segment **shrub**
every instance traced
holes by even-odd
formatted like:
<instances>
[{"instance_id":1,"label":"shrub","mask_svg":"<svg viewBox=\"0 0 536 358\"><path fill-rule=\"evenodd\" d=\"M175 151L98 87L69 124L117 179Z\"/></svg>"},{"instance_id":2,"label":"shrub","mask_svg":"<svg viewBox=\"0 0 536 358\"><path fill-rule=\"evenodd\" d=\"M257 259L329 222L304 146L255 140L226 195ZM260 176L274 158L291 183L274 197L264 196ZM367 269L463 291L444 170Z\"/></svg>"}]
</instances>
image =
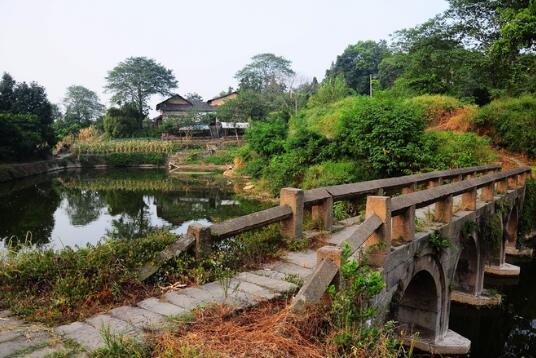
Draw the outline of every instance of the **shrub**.
<instances>
[{"instance_id":1,"label":"shrub","mask_svg":"<svg viewBox=\"0 0 536 358\"><path fill-rule=\"evenodd\" d=\"M46 142L41 133L41 126L38 116L27 114L22 114L0 113L0 160L8 161L17 160L31 159L46 153L48 147L42 145Z\"/></svg>"},{"instance_id":2,"label":"shrub","mask_svg":"<svg viewBox=\"0 0 536 358\"><path fill-rule=\"evenodd\" d=\"M280 188L287 186L298 186L298 184L301 180L305 168L302 160L296 152L289 152L280 155L274 156L267 167L263 171L263 177L269 179L268 186L273 195L278 195Z\"/></svg>"},{"instance_id":3,"label":"shrub","mask_svg":"<svg viewBox=\"0 0 536 358\"><path fill-rule=\"evenodd\" d=\"M311 96L307 103L307 107L312 107L324 105L338 101L351 94L352 90L348 86L343 76L342 75L338 75L334 77L327 77L322 83L315 94Z\"/></svg>"},{"instance_id":4,"label":"shrub","mask_svg":"<svg viewBox=\"0 0 536 358\"><path fill-rule=\"evenodd\" d=\"M287 135L287 125L282 121L277 121L273 122L255 122L250 129L246 131L246 135L245 136L249 144L250 148L257 152L259 155L268 157L282 153L284 149L285 140Z\"/></svg>"},{"instance_id":5,"label":"shrub","mask_svg":"<svg viewBox=\"0 0 536 358\"><path fill-rule=\"evenodd\" d=\"M341 118L344 113L348 111L353 111L354 107L360 104L361 97L350 96L336 102L325 105L320 105L302 110L299 114L292 117L289 123L289 132L292 133L300 128L305 128L310 131L315 132L329 139L336 137L339 133L342 127Z\"/></svg>"},{"instance_id":6,"label":"shrub","mask_svg":"<svg viewBox=\"0 0 536 358\"><path fill-rule=\"evenodd\" d=\"M305 172L302 187L305 189L317 188L318 187L333 185L363 181L369 179L369 174L366 167L366 163L362 162L347 161L339 162L328 161L316 165L310 166Z\"/></svg>"},{"instance_id":7,"label":"shrub","mask_svg":"<svg viewBox=\"0 0 536 358\"><path fill-rule=\"evenodd\" d=\"M532 157L536 157L536 97L532 96L524 96L519 98L505 98L496 100L481 108L479 115L475 118L474 123L481 131L488 132L496 144L507 148L513 151L525 153Z\"/></svg>"},{"instance_id":8,"label":"shrub","mask_svg":"<svg viewBox=\"0 0 536 358\"><path fill-rule=\"evenodd\" d=\"M479 136L473 133L463 133L448 131L434 131L425 133L426 150L423 151L423 162L427 162L425 170L457 168L480 165L492 162L497 159L496 155L491 147L489 138Z\"/></svg>"},{"instance_id":9,"label":"shrub","mask_svg":"<svg viewBox=\"0 0 536 358\"><path fill-rule=\"evenodd\" d=\"M439 123L443 119L450 117L456 110L460 109L464 106L461 101L453 97L442 95L424 95L415 97L408 100L409 104L421 112L425 119L427 124Z\"/></svg>"},{"instance_id":10,"label":"shrub","mask_svg":"<svg viewBox=\"0 0 536 358\"><path fill-rule=\"evenodd\" d=\"M112 138L120 138L132 136L139 128L139 114L134 105L126 105L120 108L115 108L113 107L108 110L104 118L103 123L105 133Z\"/></svg>"},{"instance_id":11,"label":"shrub","mask_svg":"<svg viewBox=\"0 0 536 358\"><path fill-rule=\"evenodd\" d=\"M12 252L0 262L0 298L1 306L8 307L16 313L30 316L35 320L49 323L77 319L83 314L79 309L88 302L92 302L84 309L89 310L96 305L122 302L131 294L133 299L144 291L136 277L137 269L147 262L155 258L157 254L176 239L175 235L163 230L152 232L145 237L134 240L110 240L75 250L69 247L59 250L48 248L23 250L18 252Z\"/></svg>"},{"instance_id":12,"label":"shrub","mask_svg":"<svg viewBox=\"0 0 536 358\"><path fill-rule=\"evenodd\" d=\"M420 155L423 145L424 122L417 109L401 101L390 98L371 97L361 97L358 102L353 105L351 109L345 110L341 115L342 128L336 140L342 150L351 158L362 158L367 160L376 174L382 176L391 176L409 174L415 170L420 169Z\"/></svg>"}]
</instances>

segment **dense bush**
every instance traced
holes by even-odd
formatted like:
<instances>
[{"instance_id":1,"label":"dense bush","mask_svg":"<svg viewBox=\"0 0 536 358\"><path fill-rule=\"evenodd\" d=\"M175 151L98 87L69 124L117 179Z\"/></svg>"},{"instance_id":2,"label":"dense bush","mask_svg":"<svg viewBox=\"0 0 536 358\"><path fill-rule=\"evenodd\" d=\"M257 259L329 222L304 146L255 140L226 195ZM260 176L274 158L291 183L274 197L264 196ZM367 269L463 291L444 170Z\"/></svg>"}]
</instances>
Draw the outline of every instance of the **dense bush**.
<instances>
[{"instance_id":1,"label":"dense bush","mask_svg":"<svg viewBox=\"0 0 536 358\"><path fill-rule=\"evenodd\" d=\"M287 135L287 125L282 121L278 120L274 122L258 122L254 123L251 129L247 130L245 136L251 149L252 149L260 155L268 157L274 155L282 153L284 151L285 139Z\"/></svg>"},{"instance_id":2,"label":"dense bush","mask_svg":"<svg viewBox=\"0 0 536 358\"><path fill-rule=\"evenodd\" d=\"M423 153L423 158L424 170L428 170L457 168L480 165L494 161L498 158L491 147L489 138L479 136L473 133L464 133L448 131L434 131L426 133L424 139L426 144Z\"/></svg>"},{"instance_id":3,"label":"dense bush","mask_svg":"<svg viewBox=\"0 0 536 358\"><path fill-rule=\"evenodd\" d=\"M302 158L295 152L288 152L283 154L274 156L270 161L268 166L262 170L262 174L264 178L268 180L267 184L272 194L277 195L279 192L280 188L287 186L297 186L301 180L306 166Z\"/></svg>"},{"instance_id":4,"label":"dense bush","mask_svg":"<svg viewBox=\"0 0 536 358\"><path fill-rule=\"evenodd\" d=\"M342 150L351 158L362 158L367 160L377 176L390 176L408 174L420 169L421 163L421 153L423 146L423 136L425 124L418 110L414 107L395 99L375 97L361 97L358 102L349 110L343 111L340 119L342 127L336 140Z\"/></svg>"},{"instance_id":5,"label":"dense bush","mask_svg":"<svg viewBox=\"0 0 536 358\"><path fill-rule=\"evenodd\" d=\"M120 108L111 108L107 111L103 121L103 127L106 134L112 138L121 138L133 136L139 128L139 114L134 105L126 105Z\"/></svg>"},{"instance_id":6,"label":"dense bush","mask_svg":"<svg viewBox=\"0 0 536 358\"><path fill-rule=\"evenodd\" d=\"M0 113L0 138L2 138L0 145L0 160L5 161L21 160L35 158L46 153L48 149L40 133L40 123L37 116L29 114L22 114Z\"/></svg>"},{"instance_id":7,"label":"dense bush","mask_svg":"<svg viewBox=\"0 0 536 358\"><path fill-rule=\"evenodd\" d=\"M344 113L353 111L355 107L359 105L362 97L350 96L336 102L325 105L321 105L304 109L290 119L289 124L289 131L292 133L299 128L305 128L309 130L320 134L329 139L331 139L338 135L342 128L341 118Z\"/></svg>"},{"instance_id":8,"label":"dense bush","mask_svg":"<svg viewBox=\"0 0 536 358\"><path fill-rule=\"evenodd\" d=\"M341 184L362 181L369 179L366 162L346 161L339 162L327 161L319 164L308 167L305 172L302 185L301 183L302 188L307 189L315 188L325 186Z\"/></svg>"},{"instance_id":9,"label":"dense bush","mask_svg":"<svg viewBox=\"0 0 536 358\"><path fill-rule=\"evenodd\" d=\"M459 100L453 97L442 95L422 95L409 99L408 101L410 105L416 108L421 112L425 119L427 124L437 123L442 119L446 117L450 117L455 111L463 107L463 103Z\"/></svg>"},{"instance_id":10,"label":"dense bush","mask_svg":"<svg viewBox=\"0 0 536 358\"><path fill-rule=\"evenodd\" d=\"M513 151L525 153L532 157L536 157L536 97L532 96L524 96L519 98L505 98L496 100L481 108L479 115L475 118L474 123L481 131L489 133L495 143L508 149Z\"/></svg>"}]
</instances>

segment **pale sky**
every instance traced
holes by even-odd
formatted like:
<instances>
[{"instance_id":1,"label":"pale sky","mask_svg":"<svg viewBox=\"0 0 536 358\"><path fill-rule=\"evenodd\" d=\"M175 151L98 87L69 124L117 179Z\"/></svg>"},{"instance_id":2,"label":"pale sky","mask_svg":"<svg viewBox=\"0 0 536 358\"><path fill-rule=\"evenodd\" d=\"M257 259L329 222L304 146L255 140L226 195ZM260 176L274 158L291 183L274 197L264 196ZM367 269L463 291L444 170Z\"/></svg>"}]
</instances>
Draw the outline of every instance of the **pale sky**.
<instances>
[{"instance_id":1,"label":"pale sky","mask_svg":"<svg viewBox=\"0 0 536 358\"><path fill-rule=\"evenodd\" d=\"M95 91L108 106L109 95L104 92L105 76L116 64L130 56L146 56L154 59L173 71L179 83L177 93L199 92L206 101L231 86L236 87L234 75L255 54L269 52L285 57L293 62L293 69L304 78L323 77L327 68L347 46L361 40L387 39L394 31L419 24L448 8L445 0L263 0L204 0L176 1L154 0L150 1L128 0L0 0L0 72L8 71L17 81L36 81L45 87L51 102L59 103L69 85L79 84ZM151 100L152 107L162 98L156 97Z\"/></svg>"}]
</instances>

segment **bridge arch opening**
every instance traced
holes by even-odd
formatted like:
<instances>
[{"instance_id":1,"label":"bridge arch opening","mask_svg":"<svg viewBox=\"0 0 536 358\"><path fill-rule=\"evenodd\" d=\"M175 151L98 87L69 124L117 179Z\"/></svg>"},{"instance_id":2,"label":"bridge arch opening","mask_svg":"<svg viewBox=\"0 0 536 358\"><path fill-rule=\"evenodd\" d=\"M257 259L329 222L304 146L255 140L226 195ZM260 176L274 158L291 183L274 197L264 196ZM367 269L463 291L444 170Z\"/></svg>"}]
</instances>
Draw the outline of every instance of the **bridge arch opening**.
<instances>
[{"instance_id":1,"label":"bridge arch opening","mask_svg":"<svg viewBox=\"0 0 536 358\"><path fill-rule=\"evenodd\" d=\"M479 247L475 238L471 235L466 239L460 236L461 252L456 267L454 282L456 289L464 292L477 295L481 292L480 275L484 273L481 267L481 260Z\"/></svg>"},{"instance_id":2,"label":"bridge arch opening","mask_svg":"<svg viewBox=\"0 0 536 358\"><path fill-rule=\"evenodd\" d=\"M421 270L415 274L402 294L400 299L393 313L393 318L398 322L402 329L412 332L419 332L421 338L435 338L438 334L441 307L440 294L435 280L431 273L425 270Z\"/></svg>"}]
</instances>

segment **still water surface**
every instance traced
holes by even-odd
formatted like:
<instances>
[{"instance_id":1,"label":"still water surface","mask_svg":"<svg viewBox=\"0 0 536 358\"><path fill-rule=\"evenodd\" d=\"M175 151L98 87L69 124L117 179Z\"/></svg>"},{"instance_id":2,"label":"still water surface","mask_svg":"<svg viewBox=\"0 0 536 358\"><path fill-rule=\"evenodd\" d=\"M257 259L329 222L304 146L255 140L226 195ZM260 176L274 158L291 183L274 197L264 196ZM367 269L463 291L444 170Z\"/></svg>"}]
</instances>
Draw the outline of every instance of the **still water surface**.
<instances>
[{"instance_id":1,"label":"still water surface","mask_svg":"<svg viewBox=\"0 0 536 358\"><path fill-rule=\"evenodd\" d=\"M89 243L95 243L108 234L113 233L119 236L135 236L141 234L150 227L167 227L176 233L184 233L191 222L198 222L204 224L221 221L262 209L263 205L257 201L244 199L236 194L232 184L227 178L211 175L199 175L169 176L164 170L153 170L130 169L126 170L89 171L64 173L53 176L41 176L0 185L0 246L4 246L8 240L21 243L29 238L33 244L43 244L58 248L65 246L82 247Z\"/></svg>"},{"instance_id":2,"label":"still water surface","mask_svg":"<svg viewBox=\"0 0 536 358\"><path fill-rule=\"evenodd\" d=\"M503 306L493 309L476 309L468 306L451 304L450 328L471 340L472 344L472 351L470 356L476 358L495 358L499 357L510 358L536 358L536 258L523 260L507 260L521 267L521 273L518 279L497 279L486 277L485 287L495 289L503 295Z\"/></svg>"}]
</instances>

